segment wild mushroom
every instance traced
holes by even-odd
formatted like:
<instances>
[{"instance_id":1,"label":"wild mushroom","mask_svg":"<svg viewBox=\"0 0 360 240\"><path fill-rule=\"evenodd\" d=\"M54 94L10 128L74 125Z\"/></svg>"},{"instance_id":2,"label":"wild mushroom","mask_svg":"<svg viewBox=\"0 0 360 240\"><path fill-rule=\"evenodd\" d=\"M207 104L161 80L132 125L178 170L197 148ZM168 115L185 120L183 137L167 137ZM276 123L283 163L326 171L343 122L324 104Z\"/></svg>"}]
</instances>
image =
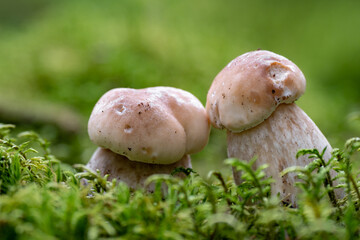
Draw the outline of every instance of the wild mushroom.
<instances>
[{"instance_id":1,"label":"wild mushroom","mask_svg":"<svg viewBox=\"0 0 360 240\"><path fill-rule=\"evenodd\" d=\"M88 164L91 169L99 169L102 174L109 174L109 179L116 178L126 183L133 188L143 185L148 176L159 173L170 173L177 167L181 166L187 168L191 167L190 154L200 151L207 143L209 135L210 124L204 107L196 97L186 91L169 87L154 87L143 89L136 89L120 88L111 90L104 94L94 107L88 123L88 131L91 141L101 147L96 150Z\"/></svg>"},{"instance_id":2,"label":"wild mushroom","mask_svg":"<svg viewBox=\"0 0 360 240\"><path fill-rule=\"evenodd\" d=\"M258 50L241 55L229 63L215 78L208 93L206 107L211 123L215 128L227 128L228 156L245 160L249 160L257 155L256 167L263 164L270 165L266 170L266 174L273 177L275 181L272 186L272 194L280 193L285 202L289 202L294 206L296 202L295 174L291 174L281 177L279 172L291 166L304 166L310 162L306 156L296 158L297 150L305 148L316 148L320 150L327 148L324 158L330 159L331 146L314 122L294 102L304 93L306 82L303 73L293 62L284 57L268 51ZM240 173L233 169L235 181L238 185L241 181Z\"/></svg>"}]
</instances>

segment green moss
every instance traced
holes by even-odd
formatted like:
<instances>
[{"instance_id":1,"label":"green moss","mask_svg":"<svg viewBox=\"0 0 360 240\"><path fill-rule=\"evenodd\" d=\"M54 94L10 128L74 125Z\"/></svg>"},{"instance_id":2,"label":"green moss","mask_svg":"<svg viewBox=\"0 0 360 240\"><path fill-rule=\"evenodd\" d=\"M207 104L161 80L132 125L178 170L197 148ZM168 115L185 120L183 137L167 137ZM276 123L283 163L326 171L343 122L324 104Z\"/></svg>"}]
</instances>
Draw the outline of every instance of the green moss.
<instances>
[{"instance_id":1,"label":"green moss","mask_svg":"<svg viewBox=\"0 0 360 240\"><path fill-rule=\"evenodd\" d=\"M183 180L167 175L154 175L148 179L148 183L154 182L157 186L153 195L141 189L135 191L128 188L125 184L107 181L107 176L103 177L81 165L74 166L78 171L71 167L64 165L51 154L48 142L34 132L25 132L14 138L10 134L14 126L0 124L0 239L7 239L234 239L344 239L358 238L360 234L360 225L358 183L358 170L352 166L360 148L360 138L355 138L348 140L343 150L335 149L332 157L326 164L322 158L322 154L316 150L301 150L298 155L308 155L314 162L303 168L296 167L288 169L282 173L295 172L302 181L298 183L301 190L297 208L285 207L277 196L270 197L270 179L264 177L263 166L253 171L251 166L255 160L248 163L232 159L225 160L227 164L242 172L243 184L236 186L231 177L225 177L219 172L210 172L206 178L200 177L197 173L184 169L177 169L185 172L189 175ZM344 188L346 195L344 199L336 199L332 193L335 188ZM328 174L331 169L339 172L336 186ZM167 192L163 193L160 186L165 183L168 187ZM81 184L85 178L87 185Z\"/></svg>"}]
</instances>

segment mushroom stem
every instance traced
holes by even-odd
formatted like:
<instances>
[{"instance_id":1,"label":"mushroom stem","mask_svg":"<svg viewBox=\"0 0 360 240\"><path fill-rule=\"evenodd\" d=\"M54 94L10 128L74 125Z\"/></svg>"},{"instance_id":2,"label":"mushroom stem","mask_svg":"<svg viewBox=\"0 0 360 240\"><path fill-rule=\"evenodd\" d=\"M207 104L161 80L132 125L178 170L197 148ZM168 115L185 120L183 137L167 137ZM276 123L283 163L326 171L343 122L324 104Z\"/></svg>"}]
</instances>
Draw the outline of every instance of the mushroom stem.
<instances>
[{"instance_id":1,"label":"mushroom stem","mask_svg":"<svg viewBox=\"0 0 360 240\"><path fill-rule=\"evenodd\" d=\"M281 104L268 119L255 127L239 133L235 133L228 131L227 139L228 143L228 156L237 158L249 161L252 157L257 156L254 168L264 164L270 165L265 171L268 176L272 176L275 182L272 185L272 194L280 193L285 202L289 202L296 207L296 190L295 185L296 177L294 172L281 177L280 172L291 166L305 166L311 161L305 156L301 156L296 159L296 154L299 149L312 149L316 148L320 151L327 147L327 149L324 155L324 159L327 160L331 157L331 146L320 130L300 107L293 103L291 104ZM233 169L235 183L241 184L241 174Z\"/></svg>"},{"instance_id":2,"label":"mushroom stem","mask_svg":"<svg viewBox=\"0 0 360 240\"><path fill-rule=\"evenodd\" d=\"M94 170L98 169L101 175L109 175L109 180L116 178L117 180L125 182L130 188L135 189L139 187L144 187L145 180L150 176L154 174L170 174L176 167L192 168L190 155L185 155L182 159L172 164L151 164L133 161L130 160L124 156L115 153L107 149L101 148L99 147L94 153L87 165L89 168ZM149 192L153 192L155 187L154 184L150 184L147 189ZM177 174L178 177L182 175Z\"/></svg>"}]
</instances>

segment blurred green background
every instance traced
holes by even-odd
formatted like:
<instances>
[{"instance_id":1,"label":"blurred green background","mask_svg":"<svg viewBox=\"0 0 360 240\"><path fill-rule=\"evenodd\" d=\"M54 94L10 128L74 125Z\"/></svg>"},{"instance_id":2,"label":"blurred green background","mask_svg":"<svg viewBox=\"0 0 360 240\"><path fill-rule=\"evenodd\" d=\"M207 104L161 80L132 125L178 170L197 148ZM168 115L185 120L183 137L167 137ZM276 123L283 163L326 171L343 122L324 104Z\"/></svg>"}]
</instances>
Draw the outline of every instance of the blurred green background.
<instances>
[{"instance_id":1,"label":"blurred green background","mask_svg":"<svg viewBox=\"0 0 360 240\"><path fill-rule=\"evenodd\" d=\"M290 59L301 68L307 79L307 91L298 103L316 123L334 146L342 146L345 139L360 134L359 124L352 120L352 115L360 110L360 1L268 1L264 0L246 1L225 0L221 1L201 0L197 1L123 0L86 1L24 0L0 0L0 122L15 123L19 131L30 128L36 130L52 142L52 152L66 163L87 162L96 147L88 139L86 130L87 120L94 105L102 94L111 88L122 87L141 88L162 85L181 88L191 92L205 104L207 91L214 77L225 65L238 55L259 48L273 51ZM228 169L221 163L226 156L226 139L224 131L212 130L209 145L201 152L193 156L194 169L203 174L212 169Z\"/></svg>"}]
</instances>

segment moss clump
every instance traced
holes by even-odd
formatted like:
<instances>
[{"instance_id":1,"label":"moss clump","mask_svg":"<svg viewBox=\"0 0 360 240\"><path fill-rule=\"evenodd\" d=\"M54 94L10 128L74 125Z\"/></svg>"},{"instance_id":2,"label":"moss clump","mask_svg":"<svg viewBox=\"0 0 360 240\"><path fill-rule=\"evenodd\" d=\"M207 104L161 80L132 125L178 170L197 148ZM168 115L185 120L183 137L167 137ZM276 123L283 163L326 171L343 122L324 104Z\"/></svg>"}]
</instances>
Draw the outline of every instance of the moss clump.
<instances>
[{"instance_id":1,"label":"moss clump","mask_svg":"<svg viewBox=\"0 0 360 240\"><path fill-rule=\"evenodd\" d=\"M81 165L74 166L79 172L72 168L63 164L51 155L48 142L33 132L22 133L15 138L10 137L11 130L14 126L1 124L0 129L0 239L228 239L343 239L358 238L360 229L358 175L355 159L355 153L360 150L360 138L354 138L348 141L343 150L334 150L332 159L326 163L322 159L322 154L316 150L303 150L298 154L307 154L315 161L303 168L289 168L283 174L294 170L302 181L298 186L303 190L299 197L298 208L284 207L279 198L269 196L271 179L266 178L263 170L266 166L253 171L251 167L253 161L247 163L231 159L225 162L241 171L244 182L237 187L231 178L222 176L220 172L210 172L206 180L194 172L187 170L188 176L183 180L167 175L154 175L147 180L156 183L155 193L150 194L141 189L134 191L128 188L125 184L107 181L107 177L101 177L97 172L93 172ZM344 199L336 199L332 193L335 188L344 188L346 195ZM331 169L339 172L336 186L328 173ZM162 183L168 184L168 191L164 194L161 190ZM85 178L88 185L81 184Z\"/></svg>"}]
</instances>

